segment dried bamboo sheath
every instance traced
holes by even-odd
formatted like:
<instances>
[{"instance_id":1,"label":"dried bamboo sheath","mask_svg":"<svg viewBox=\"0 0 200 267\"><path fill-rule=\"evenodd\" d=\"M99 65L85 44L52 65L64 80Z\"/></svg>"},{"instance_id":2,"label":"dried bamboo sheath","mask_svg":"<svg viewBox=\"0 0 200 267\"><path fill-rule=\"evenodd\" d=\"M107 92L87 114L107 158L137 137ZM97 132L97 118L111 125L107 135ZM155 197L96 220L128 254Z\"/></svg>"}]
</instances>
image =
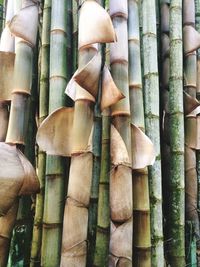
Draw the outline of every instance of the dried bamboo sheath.
<instances>
[{"instance_id":1,"label":"dried bamboo sheath","mask_svg":"<svg viewBox=\"0 0 200 267\"><path fill-rule=\"evenodd\" d=\"M197 184L196 159L196 155L195 148L196 150L197 130L197 116L191 116L185 113L186 117L185 118L185 144L186 142L185 151L185 175L186 211L186 220L190 221L194 224L195 237L199 238L199 221L197 209ZM197 71L196 51L192 51L189 53L185 53L184 58L184 71L185 77L184 90L194 99L196 98L197 84ZM189 2L185 0L183 3L183 20L184 30L187 27L195 28L195 4L193 0ZM184 47L188 47L189 40L184 36ZM186 233L186 240L189 238L188 235L190 233ZM187 251L191 251L190 247L186 247Z\"/></svg>"},{"instance_id":2,"label":"dried bamboo sheath","mask_svg":"<svg viewBox=\"0 0 200 267\"><path fill-rule=\"evenodd\" d=\"M110 197L111 219L113 226L111 230L110 243L110 266L132 266L132 210L133 206L132 201L132 172L131 168L126 166L126 165L123 161L119 166L113 165L112 167L110 179ZM131 143L130 120L129 86L128 85L128 34L127 29L128 7L127 1L118 1L110 0L110 13L117 36L117 43L110 45L110 57L111 71L113 79L117 86L125 96L127 97L111 107L111 114L112 122L116 129L119 133L125 145L126 150L128 151L129 158L131 161ZM111 158L111 164L115 164L114 163ZM112 143L112 136L111 141Z\"/></svg>"},{"instance_id":3,"label":"dried bamboo sheath","mask_svg":"<svg viewBox=\"0 0 200 267\"><path fill-rule=\"evenodd\" d=\"M197 182L198 184L197 189L198 187L197 194L197 205L198 211L200 208L200 152L198 149L196 152L197 166L196 164L197 172ZM197 88L196 97L199 102L200 100L200 62L200 49L198 49L197 52ZM196 0L195 3L196 24L196 29L200 34L200 1L198 0ZM200 262L200 258L199 251L200 247L199 240L197 241L198 257L198 265ZM197 120L197 131L199 131L199 123L198 123L200 118L198 113ZM198 215L198 216L200 220L199 212Z\"/></svg>"}]
</instances>

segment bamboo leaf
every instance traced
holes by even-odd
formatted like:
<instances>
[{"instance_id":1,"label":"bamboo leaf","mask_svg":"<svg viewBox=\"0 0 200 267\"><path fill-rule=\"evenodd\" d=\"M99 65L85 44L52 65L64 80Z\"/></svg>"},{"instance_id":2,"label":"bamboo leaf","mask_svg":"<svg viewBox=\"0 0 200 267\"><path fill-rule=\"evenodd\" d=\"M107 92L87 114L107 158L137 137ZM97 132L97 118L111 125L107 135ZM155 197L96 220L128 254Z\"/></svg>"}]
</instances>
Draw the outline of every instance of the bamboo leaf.
<instances>
[{"instance_id":1,"label":"bamboo leaf","mask_svg":"<svg viewBox=\"0 0 200 267\"><path fill-rule=\"evenodd\" d=\"M72 108L66 108L62 107L51 113L41 124L38 130L37 137L36 137L38 145L39 145L41 149L47 152L47 154L52 155L71 156L72 146L72 129L74 113L74 109Z\"/></svg>"},{"instance_id":2,"label":"bamboo leaf","mask_svg":"<svg viewBox=\"0 0 200 267\"><path fill-rule=\"evenodd\" d=\"M102 90L101 109L102 111L106 108L117 103L117 102L125 97L117 87L113 80L113 79L107 66L104 66L103 73Z\"/></svg>"},{"instance_id":3,"label":"bamboo leaf","mask_svg":"<svg viewBox=\"0 0 200 267\"><path fill-rule=\"evenodd\" d=\"M21 189L20 190L19 195L30 195L34 193L38 193L40 188L39 180L38 179L34 168L32 165L20 150L17 150L18 156L19 158L24 171L24 177Z\"/></svg>"},{"instance_id":4,"label":"bamboo leaf","mask_svg":"<svg viewBox=\"0 0 200 267\"><path fill-rule=\"evenodd\" d=\"M99 43L107 43L116 41L116 37L115 33L110 17L106 11L96 2L92 0L89 0L84 2L81 8L79 22L79 47L82 47L90 44Z\"/></svg>"},{"instance_id":5,"label":"bamboo leaf","mask_svg":"<svg viewBox=\"0 0 200 267\"><path fill-rule=\"evenodd\" d=\"M9 52L14 52L14 37L11 33L7 25L6 26L3 31L1 36L0 45L0 51Z\"/></svg>"},{"instance_id":6,"label":"bamboo leaf","mask_svg":"<svg viewBox=\"0 0 200 267\"><path fill-rule=\"evenodd\" d=\"M96 98L98 93L98 86L101 68L101 54L99 51L88 63L88 64L81 69L74 75L74 79L80 86L86 90L92 95Z\"/></svg>"},{"instance_id":7,"label":"bamboo leaf","mask_svg":"<svg viewBox=\"0 0 200 267\"><path fill-rule=\"evenodd\" d=\"M38 17L38 6L33 4L34 5L30 5L21 9L18 14L14 16L9 24L9 28L12 34L17 37L21 38L28 42L31 46L35 46L36 44L37 31Z\"/></svg>"},{"instance_id":8,"label":"bamboo leaf","mask_svg":"<svg viewBox=\"0 0 200 267\"><path fill-rule=\"evenodd\" d=\"M84 99L84 100L88 100L94 102L95 102L95 98L87 91L83 88L74 80L74 76L78 73L78 69L74 74L73 76L67 85L65 92L73 101Z\"/></svg>"},{"instance_id":9,"label":"bamboo leaf","mask_svg":"<svg viewBox=\"0 0 200 267\"><path fill-rule=\"evenodd\" d=\"M184 93L184 110L186 115L190 115L188 114L195 110L199 105L200 107L200 105L199 101L195 98L191 96L185 92Z\"/></svg>"},{"instance_id":10,"label":"bamboo leaf","mask_svg":"<svg viewBox=\"0 0 200 267\"><path fill-rule=\"evenodd\" d=\"M61 263L60 267L73 266L84 266L85 264L85 253L87 245L87 243L85 242L83 242L73 247L67 251L61 256L65 258L64 262L61 261Z\"/></svg>"},{"instance_id":11,"label":"bamboo leaf","mask_svg":"<svg viewBox=\"0 0 200 267\"><path fill-rule=\"evenodd\" d=\"M73 179L70 179L68 187L68 195L71 199L75 199L80 203L81 203L85 206L87 206L89 202L90 194L91 183L92 169L92 157L93 157L92 153L85 153L78 156L72 157L71 161L70 176Z\"/></svg>"},{"instance_id":12,"label":"bamboo leaf","mask_svg":"<svg viewBox=\"0 0 200 267\"><path fill-rule=\"evenodd\" d=\"M6 214L8 210L12 207L18 195L25 194L29 194L37 192L39 189L39 183L36 177L36 174L33 167L21 152L14 146L4 143L0 143L0 165L2 169L0 176L0 215Z\"/></svg>"},{"instance_id":13,"label":"bamboo leaf","mask_svg":"<svg viewBox=\"0 0 200 267\"><path fill-rule=\"evenodd\" d=\"M184 42L184 52L185 54L190 53L194 51L199 48L200 48L200 34L191 26L187 26L189 25L185 26L184 26L183 30Z\"/></svg>"},{"instance_id":14,"label":"bamboo leaf","mask_svg":"<svg viewBox=\"0 0 200 267\"><path fill-rule=\"evenodd\" d=\"M129 166L131 165L130 160L126 146L121 136L115 127L111 124L111 148L110 146L111 161L114 166L122 165L126 166L125 165Z\"/></svg>"},{"instance_id":15,"label":"bamboo leaf","mask_svg":"<svg viewBox=\"0 0 200 267\"><path fill-rule=\"evenodd\" d=\"M10 101L11 99L11 95L13 87L13 78L14 68L15 54L10 52L0 52L0 100L6 101Z\"/></svg>"},{"instance_id":16,"label":"bamboo leaf","mask_svg":"<svg viewBox=\"0 0 200 267\"><path fill-rule=\"evenodd\" d=\"M131 124L132 144L132 168L135 169L142 169L150 165L154 165L153 164L155 160L155 151L153 143L151 141L138 127L133 124Z\"/></svg>"},{"instance_id":17,"label":"bamboo leaf","mask_svg":"<svg viewBox=\"0 0 200 267\"><path fill-rule=\"evenodd\" d=\"M130 250L132 242L132 237L130 234L132 227L132 219L130 219L130 220L126 222L118 227L116 229L111 235L110 248L110 250L113 255L118 257L121 258L121 257L126 258L131 260L132 258L132 250ZM124 243L124 238L127 241L125 242Z\"/></svg>"},{"instance_id":18,"label":"bamboo leaf","mask_svg":"<svg viewBox=\"0 0 200 267\"><path fill-rule=\"evenodd\" d=\"M110 190L113 194L110 194L110 199L111 217L112 221L117 222L123 222L131 218L132 214L132 196L132 184L132 180L129 178L132 178L132 169L126 166L121 165L117 167L116 167L111 170L110 177Z\"/></svg>"}]
</instances>

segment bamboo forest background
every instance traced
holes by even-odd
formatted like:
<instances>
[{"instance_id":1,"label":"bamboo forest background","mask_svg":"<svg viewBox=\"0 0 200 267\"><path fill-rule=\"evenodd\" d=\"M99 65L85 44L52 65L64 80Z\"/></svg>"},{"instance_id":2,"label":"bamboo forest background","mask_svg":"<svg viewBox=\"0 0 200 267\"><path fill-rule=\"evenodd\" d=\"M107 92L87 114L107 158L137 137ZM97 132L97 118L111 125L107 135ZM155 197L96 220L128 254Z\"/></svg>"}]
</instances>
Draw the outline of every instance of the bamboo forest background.
<instances>
[{"instance_id":1,"label":"bamboo forest background","mask_svg":"<svg viewBox=\"0 0 200 267\"><path fill-rule=\"evenodd\" d=\"M200 101L200 0L42 0L0 0L0 221L0 267L93 267L169 267L200 266Z\"/></svg>"}]
</instances>

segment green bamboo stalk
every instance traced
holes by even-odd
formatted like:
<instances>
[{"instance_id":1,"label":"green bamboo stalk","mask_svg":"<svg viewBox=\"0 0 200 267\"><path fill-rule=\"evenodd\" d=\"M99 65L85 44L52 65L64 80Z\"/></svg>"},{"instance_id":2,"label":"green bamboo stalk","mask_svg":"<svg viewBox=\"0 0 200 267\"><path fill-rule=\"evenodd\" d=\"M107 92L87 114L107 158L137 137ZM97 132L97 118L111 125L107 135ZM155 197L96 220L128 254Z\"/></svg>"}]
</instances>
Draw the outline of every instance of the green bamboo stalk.
<instances>
[{"instance_id":1,"label":"green bamboo stalk","mask_svg":"<svg viewBox=\"0 0 200 267\"><path fill-rule=\"evenodd\" d=\"M102 117L102 138L101 143L102 141L101 148L102 152L101 157L101 167L100 176L99 191L98 212L96 242L94 260L94 266L108 266L109 245L110 223L110 219L109 196L109 189L110 155L110 120L109 111L107 111L107 115L105 111Z\"/></svg>"},{"instance_id":2,"label":"green bamboo stalk","mask_svg":"<svg viewBox=\"0 0 200 267\"><path fill-rule=\"evenodd\" d=\"M168 239L172 240L171 244L170 244L168 253L170 265L174 267L179 266L184 266L185 264L184 220L185 202L185 194L184 169L185 171L184 162L184 129L183 106L183 58L182 47L183 49L182 40L182 0L172 0L170 6L170 79L169 86L170 90L169 95L170 121L170 125L169 129L170 133L170 174L169 181L170 187L169 209L170 211L168 215L167 221L169 229L168 234Z\"/></svg>"},{"instance_id":3,"label":"green bamboo stalk","mask_svg":"<svg viewBox=\"0 0 200 267\"><path fill-rule=\"evenodd\" d=\"M64 196L65 188L65 159L57 156L47 156L46 165L46 171L45 194L44 204L43 227L42 240L41 261L41 265L51 267L58 266L60 261L61 245L62 226L64 202L65 194ZM64 94L64 90L66 86L67 78L67 37L67 3L63 0L56 1L54 0L51 6L51 26L50 49L50 74L49 105L49 113L64 105L66 100Z\"/></svg>"},{"instance_id":4,"label":"green bamboo stalk","mask_svg":"<svg viewBox=\"0 0 200 267\"><path fill-rule=\"evenodd\" d=\"M73 51L73 71L74 73L78 66L78 54L77 56L78 50L78 9L77 0L72 0L72 15L73 31L72 45Z\"/></svg>"},{"instance_id":5,"label":"green bamboo stalk","mask_svg":"<svg viewBox=\"0 0 200 267\"><path fill-rule=\"evenodd\" d=\"M0 2L0 37L2 32L3 28L4 16L4 1L2 0Z\"/></svg>"},{"instance_id":6,"label":"green bamboo stalk","mask_svg":"<svg viewBox=\"0 0 200 267\"><path fill-rule=\"evenodd\" d=\"M160 17L161 25L161 55L160 57L161 61L161 77L160 75L161 88L160 92L161 98L161 105L162 117L163 115L161 126L162 126L161 137L161 157L162 169L163 191L163 210L164 218L167 218L169 211L168 202L169 194L170 194L169 190L164 190L169 187L169 178L168 180L170 169L170 164L169 162L170 158L169 151L170 153L168 128L169 120L169 70L170 64L169 59L170 55L169 50L169 9L170 5L168 0L160 0L160 9L161 19ZM167 239L167 222L164 225L164 231L165 251L169 250L168 249L168 244L170 247L171 240Z\"/></svg>"},{"instance_id":7,"label":"green bamboo stalk","mask_svg":"<svg viewBox=\"0 0 200 267\"><path fill-rule=\"evenodd\" d=\"M87 267L92 266L93 260L94 260L95 244L96 238L97 216L98 201L99 185L100 176L101 164L101 128L102 121L100 107L101 82L99 85L99 91L97 101L94 108L94 123L93 144L93 167L92 178L91 191L89 208L88 223L88 248Z\"/></svg>"},{"instance_id":8,"label":"green bamboo stalk","mask_svg":"<svg viewBox=\"0 0 200 267\"><path fill-rule=\"evenodd\" d=\"M149 169L150 201L151 211L151 230L152 252L152 259L151 266L164 266L163 236L163 226L162 222L163 218L162 213L162 184L161 167L160 144L160 131L159 126L160 122L159 113L159 85L158 68L157 45L157 36L156 13L156 2L153 0L143 1L143 50L144 72L144 85L145 119L146 132L152 141L155 147L156 153L156 160L153 166L150 166ZM150 9L151 11L151 16L147 16Z\"/></svg>"},{"instance_id":9,"label":"green bamboo stalk","mask_svg":"<svg viewBox=\"0 0 200 267\"><path fill-rule=\"evenodd\" d=\"M119 133L125 145L130 159L131 159L131 145L130 122L130 108L129 95L128 72L128 34L127 29L128 7L128 1L118 1L110 0L110 13L116 33L117 33L118 43L110 45L110 56L111 72L114 82L124 95L125 99L121 100L111 107L111 120L116 129ZM123 162L118 166L112 166L110 181L110 198L111 218L112 224L116 226L111 232L110 243L110 259L111 261L109 266L115 266L112 262L113 256L117 256L117 261L119 266L132 266L132 207L132 169L128 167ZM115 239L121 231L120 229L123 229L121 239ZM117 255L115 254L116 246L118 244L118 251ZM127 249L124 256L123 249L126 245ZM127 198L119 199L121 194ZM123 184L123 188L121 188L121 183ZM119 175L123 173L123 176ZM115 203L121 203L118 205Z\"/></svg>"},{"instance_id":10,"label":"green bamboo stalk","mask_svg":"<svg viewBox=\"0 0 200 267\"><path fill-rule=\"evenodd\" d=\"M45 119L48 114L49 86L49 58L50 42L51 8L51 0L46 0L44 3L43 16L43 20L41 44L41 69L40 78L39 109L39 125ZM36 205L34 221L33 235L31 251L31 262L30 266L32 267L37 266L40 262L41 249L42 237L42 226L44 203L44 196L46 161L46 156L45 152L39 150L38 157L38 176L40 180L40 192L37 196L36 201Z\"/></svg>"}]
</instances>

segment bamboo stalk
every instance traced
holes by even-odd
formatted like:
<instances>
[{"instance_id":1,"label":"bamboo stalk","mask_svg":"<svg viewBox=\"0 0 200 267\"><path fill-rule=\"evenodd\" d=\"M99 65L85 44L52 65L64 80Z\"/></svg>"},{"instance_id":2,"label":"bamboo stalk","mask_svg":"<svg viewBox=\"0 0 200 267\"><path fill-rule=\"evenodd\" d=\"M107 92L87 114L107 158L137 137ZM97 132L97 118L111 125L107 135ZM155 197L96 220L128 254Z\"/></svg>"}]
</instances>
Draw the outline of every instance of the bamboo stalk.
<instances>
[{"instance_id":1,"label":"bamboo stalk","mask_svg":"<svg viewBox=\"0 0 200 267\"><path fill-rule=\"evenodd\" d=\"M85 266L86 264L87 245L86 241L87 237L88 217L88 209L92 179L93 161L91 139L89 136L93 135L92 129L94 112L94 97L86 91L84 90L84 86L89 83L84 84L84 79L80 79L82 74L86 76L91 83L98 84L99 76L99 67L102 65L97 50L96 42L110 42L114 40L114 31L108 14L94 1L86 1L83 3L80 1L81 8L79 22L79 68L68 85L66 92L70 94L71 87L75 86L76 96L71 96L75 101L72 135L73 136L71 153L72 157L70 170L68 190L68 194L65 207L63 238L61 262L61 266ZM97 59L98 68L94 67L94 80L92 75L93 69L90 68L90 64ZM93 12L95 7L97 10L97 17ZM86 90L91 90L90 85ZM100 27L94 27L98 25ZM78 84L75 83L76 80ZM97 34L95 35L96 30Z\"/></svg>"},{"instance_id":2,"label":"bamboo stalk","mask_svg":"<svg viewBox=\"0 0 200 267\"><path fill-rule=\"evenodd\" d=\"M172 0L170 6L170 75L169 90L170 125L169 129L170 137L170 173L169 182L170 198L168 199L169 203L169 212L167 220L168 222L168 238L172 240L168 251L169 261L172 266L184 266L185 264L184 223L184 213L185 203L184 196L185 192L184 173L185 168L184 165L184 133L183 106L183 69L182 38L182 1L178 0Z\"/></svg>"},{"instance_id":3,"label":"bamboo stalk","mask_svg":"<svg viewBox=\"0 0 200 267\"><path fill-rule=\"evenodd\" d=\"M48 154L46 162L46 171L45 194L44 204L43 227L41 257L41 265L50 267L59 266L61 249L62 222L63 218L64 199L65 183L64 179L65 173L65 159L57 156L49 156ZM49 86L50 84L49 93L49 113L64 105L66 100L63 93L66 86L67 78L67 72L66 68L67 62L67 54L66 56L67 48L67 8L66 1L60 0L58 1L52 1L51 8L51 23L50 46L50 77Z\"/></svg>"},{"instance_id":4,"label":"bamboo stalk","mask_svg":"<svg viewBox=\"0 0 200 267\"><path fill-rule=\"evenodd\" d=\"M41 43L42 41L41 48L41 68L40 79L39 114L39 125L45 119L48 114L48 102L49 98L48 94L49 94L48 90L49 86L49 60L50 38L50 28L51 22L50 24L51 16L51 1L47 0L44 2L43 17L42 36ZM44 151L39 151L38 156L38 176L40 180L40 192L37 196L36 201L36 207L34 221L33 235L31 251L31 262L30 266L36 266L40 261L41 250L42 236L42 226L44 203L44 193L45 181L46 159L46 155Z\"/></svg>"},{"instance_id":5,"label":"bamboo stalk","mask_svg":"<svg viewBox=\"0 0 200 267\"><path fill-rule=\"evenodd\" d=\"M4 12L4 1L2 0L0 2L0 37L3 29Z\"/></svg>"},{"instance_id":6,"label":"bamboo stalk","mask_svg":"<svg viewBox=\"0 0 200 267\"><path fill-rule=\"evenodd\" d=\"M109 245L110 225L110 219L109 196L109 183L110 161L110 120L109 111L106 113L105 111L102 117L102 143L101 148L102 152L101 159L101 165L100 178L99 191L98 212L96 242L94 260L94 266L108 266Z\"/></svg>"},{"instance_id":7,"label":"bamboo stalk","mask_svg":"<svg viewBox=\"0 0 200 267\"><path fill-rule=\"evenodd\" d=\"M196 157L197 161L196 166L197 164L197 181L198 185L197 196L197 204L198 214L199 220L200 218L200 212L199 214L200 206L200 152L198 149L196 152ZM196 97L200 102L200 81L199 77L200 71L200 49L198 49L197 52L197 88ZM196 29L199 33L200 31L200 1L198 0L196 0L195 3L196 26ZM197 254L198 264L200 264L200 251L199 253L200 247L200 242L198 238L197 241ZM199 119L199 115L197 118L197 122Z\"/></svg>"},{"instance_id":8,"label":"bamboo stalk","mask_svg":"<svg viewBox=\"0 0 200 267\"><path fill-rule=\"evenodd\" d=\"M133 238L133 256L134 266L140 266L140 264L146 266L151 266L151 256L150 249L151 245L150 234L150 216L148 178L148 174L146 168L139 170L133 170L133 214L134 218L133 231L134 231ZM144 131L144 120L143 97L142 91L141 70L140 50L139 23L139 15L138 4L134 1L129 1L129 69L129 84L130 96L131 118L131 123L137 126ZM139 192L143 192L143 196L142 199ZM135 139L132 139L133 144ZM142 224L145 227L141 227Z\"/></svg>"},{"instance_id":9,"label":"bamboo stalk","mask_svg":"<svg viewBox=\"0 0 200 267\"><path fill-rule=\"evenodd\" d=\"M113 257L116 257L117 266L132 266L132 171L123 161L120 166L113 165L110 178L110 197L111 219L112 222L115 226L113 231L111 231L110 244L110 261L109 266L116 266L112 261ZM127 1L120 2L110 0L110 13L117 36L117 43L110 45L110 55L111 73L116 84L126 98L120 101L111 107L111 114L112 122L116 129L119 133L125 145L126 150L128 151L129 159L131 159L131 147L130 124L130 106L129 99L128 76L128 41L127 24L128 10ZM111 159L111 164L114 164L113 159ZM111 142L113 141L111 136ZM123 196L123 200L120 198Z\"/></svg>"},{"instance_id":10,"label":"bamboo stalk","mask_svg":"<svg viewBox=\"0 0 200 267\"><path fill-rule=\"evenodd\" d=\"M149 167L150 204L151 210L151 233L152 251L151 266L164 266L163 236L162 211L162 186L161 167L160 144L160 131L159 126L160 122L159 113L159 83L158 68L157 45L156 5L155 1L143 1L143 5L142 9L143 15L143 50L144 72L144 96L145 118L146 133L150 138L155 146L156 152L156 160L153 166ZM148 16L148 11L151 10L151 16ZM140 127L144 125L139 126Z\"/></svg>"},{"instance_id":11,"label":"bamboo stalk","mask_svg":"<svg viewBox=\"0 0 200 267\"><path fill-rule=\"evenodd\" d=\"M96 103L94 109L94 121L93 144L93 167L92 178L91 191L89 207L88 220L88 240L87 267L92 266L94 259L96 249L95 245L96 241L97 227L97 219L99 195L99 185L101 174L101 144L102 124L102 120L100 106L101 106L102 86L102 73L101 71L98 87L98 93ZM100 46L101 51L101 55L103 58L101 68L103 71L104 61L104 50L103 46ZM105 7L104 1L97 1L101 6Z\"/></svg>"},{"instance_id":12,"label":"bamboo stalk","mask_svg":"<svg viewBox=\"0 0 200 267\"><path fill-rule=\"evenodd\" d=\"M197 121L196 118L186 116L185 121L185 134L186 142L185 151L186 149L185 158L185 191L186 195L185 199L186 203L186 220L191 222L193 226L191 229L195 231L193 233L190 231L186 232L186 240L191 239L192 241L191 246L194 241L194 234L199 240L199 221L197 209L197 183L196 160L196 152L192 148L196 148L190 146L187 141L189 135L192 134L194 140L197 140L196 133L197 135L196 125ZM196 52L191 53L184 55L184 66L185 78L184 89L191 97L196 98L197 84L197 75L196 71L197 69ZM183 21L184 29L188 25L195 28L195 5L194 1L190 2L185 0L183 3ZM191 258L189 257L191 249L190 244L186 243L187 245L186 247L187 263L191 264ZM184 38L184 46L186 46L189 40ZM188 154L187 150L191 150ZM194 156L190 157L192 153Z\"/></svg>"}]
</instances>

